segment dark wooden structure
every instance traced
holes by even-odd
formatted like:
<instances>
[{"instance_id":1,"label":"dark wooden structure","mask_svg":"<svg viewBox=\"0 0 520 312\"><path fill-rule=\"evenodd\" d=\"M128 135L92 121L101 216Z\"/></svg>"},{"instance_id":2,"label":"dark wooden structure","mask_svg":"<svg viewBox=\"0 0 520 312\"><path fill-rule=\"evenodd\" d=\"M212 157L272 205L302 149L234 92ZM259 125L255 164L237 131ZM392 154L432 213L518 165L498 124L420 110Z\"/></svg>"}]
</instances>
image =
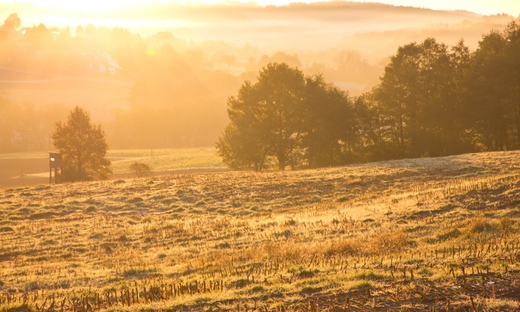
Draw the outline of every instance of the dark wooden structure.
<instances>
[{"instance_id":1,"label":"dark wooden structure","mask_svg":"<svg viewBox=\"0 0 520 312\"><path fill-rule=\"evenodd\" d=\"M55 184L60 182L60 177L62 169L62 158L61 154L52 152L49 152L49 163L50 167L49 178L49 182L51 185L54 181Z\"/></svg>"}]
</instances>

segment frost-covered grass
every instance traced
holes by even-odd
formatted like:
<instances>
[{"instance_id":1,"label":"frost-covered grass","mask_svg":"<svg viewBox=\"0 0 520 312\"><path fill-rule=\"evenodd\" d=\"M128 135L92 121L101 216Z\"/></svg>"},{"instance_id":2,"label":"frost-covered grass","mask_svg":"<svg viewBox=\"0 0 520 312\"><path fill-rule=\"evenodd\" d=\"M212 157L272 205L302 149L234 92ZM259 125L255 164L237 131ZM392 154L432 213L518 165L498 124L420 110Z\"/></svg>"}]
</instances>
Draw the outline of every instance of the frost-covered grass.
<instances>
[{"instance_id":1,"label":"frost-covered grass","mask_svg":"<svg viewBox=\"0 0 520 312\"><path fill-rule=\"evenodd\" d=\"M75 309L74 303L95 306L100 310L212 310L233 311L248 309L255 311L310 311L314 310L367 311L433 310L512 309L518 306L520 289L520 171L518 151L384 162L325 169L259 173L249 172L190 173L82 183L0 189L0 303L0 310L23 304L25 295L31 308L42 310L65 302L64 310ZM136 160L151 156L134 151L120 153L118 157Z\"/></svg>"}]
</instances>

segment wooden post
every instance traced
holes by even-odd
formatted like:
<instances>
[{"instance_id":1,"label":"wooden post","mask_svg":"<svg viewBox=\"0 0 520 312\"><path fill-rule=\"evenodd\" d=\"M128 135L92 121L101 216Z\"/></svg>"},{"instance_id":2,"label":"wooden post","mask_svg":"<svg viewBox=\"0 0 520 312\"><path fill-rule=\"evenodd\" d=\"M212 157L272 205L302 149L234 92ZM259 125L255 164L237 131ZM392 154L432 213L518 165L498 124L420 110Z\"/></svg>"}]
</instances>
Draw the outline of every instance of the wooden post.
<instances>
[{"instance_id":1,"label":"wooden post","mask_svg":"<svg viewBox=\"0 0 520 312\"><path fill-rule=\"evenodd\" d=\"M57 183L56 177L58 169L62 169L62 157L59 153L49 152L49 165L50 169L49 176L49 184L53 184L53 168L54 170L54 183Z\"/></svg>"}]
</instances>

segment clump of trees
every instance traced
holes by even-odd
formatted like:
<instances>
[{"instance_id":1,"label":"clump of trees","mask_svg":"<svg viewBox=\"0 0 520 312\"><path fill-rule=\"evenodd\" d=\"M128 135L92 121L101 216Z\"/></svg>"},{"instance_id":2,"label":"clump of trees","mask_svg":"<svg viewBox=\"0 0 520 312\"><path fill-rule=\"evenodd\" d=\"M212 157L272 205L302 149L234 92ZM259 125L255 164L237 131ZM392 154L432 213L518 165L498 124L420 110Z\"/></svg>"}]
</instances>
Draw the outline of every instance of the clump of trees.
<instances>
[{"instance_id":1,"label":"clump of trees","mask_svg":"<svg viewBox=\"0 0 520 312\"><path fill-rule=\"evenodd\" d=\"M471 117L474 121L475 130L481 135L480 143L490 150L510 150L520 148L520 25L514 21L502 32L494 31L484 36L479 44L479 48L473 55L468 81L467 94Z\"/></svg>"},{"instance_id":2,"label":"clump of trees","mask_svg":"<svg viewBox=\"0 0 520 312\"><path fill-rule=\"evenodd\" d=\"M471 130L471 125L467 119L468 103L464 101L470 57L468 49L461 40L458 45L450 48L432 38L428 38L420 44L412 43L399 48L397 54L392 57L390 63L386 68L380 84L374 89L371 99L373 103L366 103L376 107L381 118L375 125L380 132L382 140L373 148L383 150L394 158L407 157L440 156L460 153L472 150L471 142L472 136L465 136L466 131Z\"/></svg>"},{"instance_id":3,"label":"clump of trees","mask_svg":"<svg viewBox=\"0 0 520 312\"><path fill-rule=\"evenodd\" d=\"M63 164L62 173L61 177L63 181L84 181L102 179L106 179L112 172L111 167L111 163L106 157L108 146L105 139L105 134L99 125L92 125L89 113L79 107L75 107L70 113L65 123L57 122L54 133L52 134L53 144L62 156Z\"/></svg>"},{"instance_id":4,"label":"clump of trees","mask_svg":"<svg viewBox=\"0 0 520 312\"><path fill-rule=\"evenodd\" d=\"M343 158L348 154L355 138L344 126L353 114L353 103L348 98L348 94L325 82L321 76L306 76L298 69L283 63L270 63L261 71L255 84L247 81L243 84L237 95L228 99L228 113L230 122L216 144L218 153L231 168L261 170L273 159L279 170L284 170L287 165L293 168L305 162L310 166L333 165L341 163Z\"/></svg>"},{"instance_id":5,"label":"clump of trees","mask_svg":"<svg viewBox=\"0 0 520 312\"><path fill-rule=\"evenodd\" d=\"M383 130L382 137L393 153L393 158L404 157L442 156L477 151L511 150L520 148L520 57L520 26L515 22L511 22L503 32L493 31L482 38L476 51L471 53L461 40L457 46L449 47L430 38L419 44L413 43L401 47L386 68L380 84L372 93L372 105L378 109L381 120L375 129Z\"/></svg>"},{"instance_id":6,"label":"clump of trees","mask_svg":"<svg viewBox=\"0 0 520 312\"><path fill-rule=\"evenodd\" d=\"M379 84L372 91L357 97L349 97L347 93L324 81L321 76L305 76L301 71L286 64L272 63L261 69L256 84L246 81L236 95L228 99L228 113L230 122L216 143L217 152L231 168L262 170L273 160L281 171L287 167L317 167L344 164L356 161L368 161L415 157L443 156L478 151L512 150L520 148L520 48L520 26L513 21L503 32L494 31L484 36L475 52L471 52L462 39L457 45L450 47L431 38L400 47L386 68Z\"/></svg>"},{"instance_id":7,"label":"clump of trees","mask_svg":"<svg viewBox=\"0 0 520 312\"><path fill-rule=\"evenodd\" d=\"M127 104L112 110L108 115L103 106L85 103L79 104L94 114L106 116L103 126L107 134L107 140L112 148L171 148L205 146L213 144L228 122L225 107L227 97L235 92L246 79L254 80L259 70L268 64L277 62L300 68L305 74L322 75L326 81L334 81L340 85L348 86L351 95L376 85L387 61L386 57L380 61L380 57L391 53L397 33L374 33L361 41L360 36L353 36L338 47L319 51L291 54L281 51L267 55L261 50L250 45L238 46L215 40L193 44L166 31L145 37L123 28L88 25L62 28L43 24L24 25L17 14L13 12L0 25L0 64L5 80L57 78L76 76L75 82L59 79L52 83L56 90L67 87L67 96L84 99L79 91L95 87L101 99L112 99L111 92L125 92L123 82L132 84ZM7 95L0 96L0 152L40 151L52 148L50 137L55 121L64 118L63 111L56 103L40 105L38 97L39 91L22 96L34 105L11 101ZM450 26L449 34L465 29L464 35L470 40L484 29L503 25L510 18L497 16L478 19L469 27L458 25ZM390 38L376 54L351 50L353 39L358 40L356 48L371 46L382 37ZM381 149L390 143L385 140L372 149L374 159ZM435 32L429 34L451 40L444 26L443 33ZM69 101L65 97L57 100L60 106ZM24 89L33 84L24 82ZM415 38L419 34L408 34Z\"/></svg>"}]
</instances>

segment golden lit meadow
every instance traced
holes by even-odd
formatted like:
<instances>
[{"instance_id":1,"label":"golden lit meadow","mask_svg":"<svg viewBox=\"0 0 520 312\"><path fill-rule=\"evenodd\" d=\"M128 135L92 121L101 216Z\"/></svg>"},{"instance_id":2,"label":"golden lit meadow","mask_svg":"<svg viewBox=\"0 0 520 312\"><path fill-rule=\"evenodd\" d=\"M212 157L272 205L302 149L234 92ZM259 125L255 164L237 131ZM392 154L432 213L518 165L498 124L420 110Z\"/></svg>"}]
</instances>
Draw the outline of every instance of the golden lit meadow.
<instances>
[{"instance_id":1,"label":"golden lit meadow","mask_svg":"<svg viewBox=\"0 0 520 312\"><path fill-rule=\"evenodd\" d=\"M108 158L112 159L112 166L114 174L128 173L130 165L135 162L139 162L147 164L152 168L154 172L162 172L180 170L205 170L218 169L225 170L226 166L222 162L221 158L216 155L216 150L212 147L198 147L200 148L168 149L156 149L144 150L140 149L132 150L109 150L107 154Z\"/></svg>"},{"instance_id":2,"label":"golden lit meadow","mask_svg":"<svg viewBox=\"0 0 520 312\"><path fill-rule=\"evenodd\" d=\"M509 311L519 308L520 278L519 272L520 250L520 180L519 151L385 162L316 170L256 173L246 172L170 175L148 178L4 189L0 193L0 311L153 311L158 310L181 311L433 311Z\"/></svg>"},{"instance_id":3,"label":"golden lit meadow","mask_svg":"<svg viewBox=\"0 0 520 312\"><path fill-rule=\"evenodd\" d=\"M109 150L106 155L112 162L112 169L115 176L126 175L135 175L135 172L131 169L131 165L135 163L141 163L150 166L152 174L160 174L166 172L176 172L219 171L223 171L227 170L226 165L222 163L222 159L216 155L215 147L198 147L200 148L158 149L143 149ZM0 154L0 161L5 160L9 160L13 161L26 159L36 161L44 161L38 173L23 174L23 176L10 178L16 182L16 179L29 180L28 184L31 178L49 178L47 159L48 157L48 152L24 152L22 153Z\"/></svg>"}]
</instances>

